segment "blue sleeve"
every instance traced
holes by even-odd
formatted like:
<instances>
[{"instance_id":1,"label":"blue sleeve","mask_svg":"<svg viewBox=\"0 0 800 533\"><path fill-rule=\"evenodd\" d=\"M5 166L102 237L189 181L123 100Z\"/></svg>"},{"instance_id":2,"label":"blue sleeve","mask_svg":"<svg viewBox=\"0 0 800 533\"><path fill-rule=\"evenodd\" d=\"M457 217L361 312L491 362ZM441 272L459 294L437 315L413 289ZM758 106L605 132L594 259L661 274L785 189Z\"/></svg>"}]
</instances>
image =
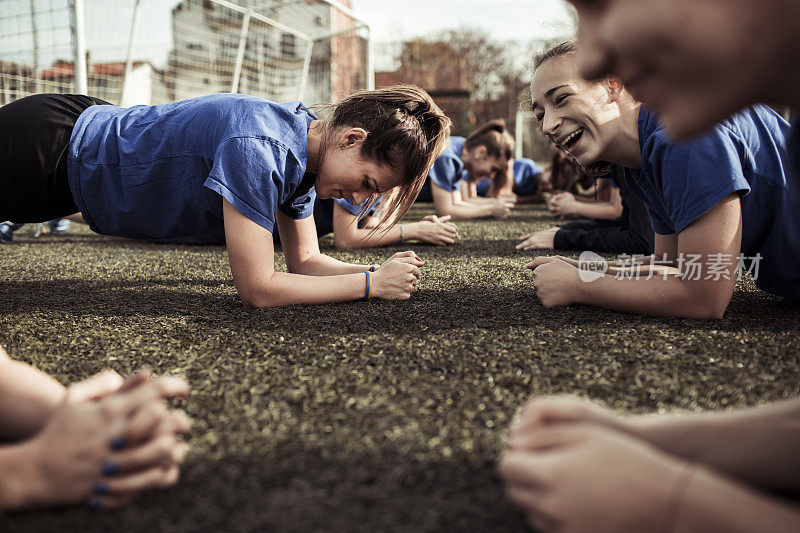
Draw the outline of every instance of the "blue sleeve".
<instances>
[{"instance_id":1,"label":"blue sleeve","mask_svg":"<svg viewBox=\"0 0 800 533\"><path fill-rule=\"evenodd\" d=\"M334 198L333 200L344 209L354 216L358 216L369 200L369 198L360 204L356 204L349 198L340 199ZM376 216L380 210L380 205L382 198L378 197L369 206L364 213L363 217Z\"/></svg>"},{"instance_id":2,"label":"blue sleeve","mask_svg":"<svg viewBox=\"0 0 800 533\"><path fill-rule=\"evenodd\" d=\"M602 183L599 188L599 190L612 189L619 189L618 185L613 178L607 176L607 177L602 178Z\"/></svg>"},{"instance_id":3,"label":"blue sleeve","mask_svg":"<svg viewBox=\"0 0 800 533\"><path fill-rule=\"evenodd\" d=\"M268 140L245 137L226 139L217 149L209 176L203 185L218 193L234 207L249 219L270 231L274 231L276 212L284 192L284 176L278 169L286 169L287 152L282 146L272 143ZM286 216L299 215L292 218L302 218L303 210L290 210ZM308 212L313 212L313 197Z\"/></svg>"},{"instance_id":4,"label":"blue sleeve","mask_svg":"<svg viewBox=\"0 0 800 533\"><path fill-rule=\"evenodd\" d=\"M476 192L478 196L483 197L488 196L491 183L491 178L485 178L476 184Z\"/></svg>"},{"instance_id":5,"label":"blue sleeve","mask_svg":"<svg viewBox=\"0 0 800 533\"><path fill-rule=\"evenodd\" d=\"M333 200L339 205L351 214L357 216L361 213L362 207L361 205L358 205L349 199L342 199L334 198Z\"/></svg>"},{"instance_id":6,"label":"blue sleeve","mask_svg":"<svg viewBox=\"0 0 800 533\"><path fill-rule=\"evenodd\" d=\"M651 137L652 142L642 153L648 153L643 170L650 175L650 185L655 187L656 199L646 190L649 201L645 202L656 232L660 234L678 234L730 194L749 192L750 188L743 171L743 162L747 157L743 142L729 130L719 125L709 133L693 141L680 143L669 140L662 130ZM661 205L651 203L660 197Z\"/></svg>"},{"instance_id":7,"label":"blue sleeve","mask_svg":"<svg viewBox=\"0 0 800 533\"><path fill-rule=\"evenodd\" d=\"M433 166L429 172L429 176L434 183L441 188L449 192L455 191L459 189L459 183L462 178L462 172L461 163L454 157L447 155L443 155L436 159Z\"/></svg>"},{"instance_id":8,"label":"blue sleeve","mask_svg":"<svg viewBox=\"0 0 800 533\"><path fill-rule=\"evenodd\" d=\"M513 167L514 182L513 193L520 195L531 195L537 192L539 185L539 177L543 170L532 160L526 159L514 160Z\"/></svg>"}]
</instances>

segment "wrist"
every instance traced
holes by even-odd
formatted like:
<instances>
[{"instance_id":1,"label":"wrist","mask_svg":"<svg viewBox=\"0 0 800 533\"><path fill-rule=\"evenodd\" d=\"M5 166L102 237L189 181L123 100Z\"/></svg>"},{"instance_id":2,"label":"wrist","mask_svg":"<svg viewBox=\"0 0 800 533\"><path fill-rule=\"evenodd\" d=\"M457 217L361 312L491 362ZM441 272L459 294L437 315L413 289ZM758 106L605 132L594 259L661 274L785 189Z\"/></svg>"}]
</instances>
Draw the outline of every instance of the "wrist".
<instances>
[{"instance_id":1,"label":"wrist","mask_svg":"<svg viewBox=\"0 0 800 533\"><path fill-rule=\"evenodd\" d=\"M420 225L421 224L418 222L403 224L404 230L404 235L405 241L407 241L420 238L420 230L419 232Z\"/></svg>"},{"instance_id":2,"label":"wrist","mask_svg":"<svg viewBox=\"0 0 800 533\"><path fill-rule=\"evenodd\" d=\"M365 301L369 300L372 296L372 278L373 274L369 269L364 271L365 280L364 293L362 299Z\"/></svg>"},{"instance_id":3,"label":"wrist","mask_svg":"<svg viewBox=\"0 0 800 533\"><path fill-rule=\"evenodd\" d=\"M30 439L21 443L0 447L0 512L33 507L43 500L42 496L46 491L45 487L46 477L41 474L40 464L41 456L38 452L38 446L35 439Z\"/></svg>"},{"instance_id":4,"label":"wrist","mask_svg":"<svg viewBox=\"0 0 800 533\"><path fill-rule=\"evenodd\" d=\"M573 281L570 285L570 292L569 299L571 304L587 304L589 299L588 294L591 289L590 286L593 283L597 283L601 280L584 281L581 277L579 269L574 265L572 265L574 269L574 277Z\"/></svg>"}]
</instances>

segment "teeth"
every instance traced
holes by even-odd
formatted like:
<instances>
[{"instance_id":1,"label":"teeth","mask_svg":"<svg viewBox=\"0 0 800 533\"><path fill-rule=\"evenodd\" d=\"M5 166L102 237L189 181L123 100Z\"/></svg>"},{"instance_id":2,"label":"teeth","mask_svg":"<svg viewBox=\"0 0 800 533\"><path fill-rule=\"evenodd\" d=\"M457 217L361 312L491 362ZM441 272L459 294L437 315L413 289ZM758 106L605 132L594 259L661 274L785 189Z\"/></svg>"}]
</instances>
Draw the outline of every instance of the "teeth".
<instances>
[{"instance_id":1,"label":"teeth","mask_svg":"<svg viewBox=\"0 0 800 533\"><path fill-rule=\"evenodd\" d=\"M562 146L566 145L570 142L582 132L582 129L578 129L567 137L561 142Z\"/></svg>"}]
</instances>

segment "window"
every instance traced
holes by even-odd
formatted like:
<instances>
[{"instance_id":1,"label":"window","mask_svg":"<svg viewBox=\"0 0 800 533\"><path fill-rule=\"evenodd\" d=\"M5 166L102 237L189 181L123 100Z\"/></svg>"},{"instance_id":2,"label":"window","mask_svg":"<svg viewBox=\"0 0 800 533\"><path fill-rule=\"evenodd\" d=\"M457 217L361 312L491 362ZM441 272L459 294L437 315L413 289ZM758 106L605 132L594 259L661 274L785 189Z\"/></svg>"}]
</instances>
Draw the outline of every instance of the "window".
<instances>
[{"instance_id":1,"label":"window","mask_svg":"<svg viewBox=\"0 0 800 533\"><path fill-rule=\"evenodd\" d=\"M280 46L281 54L285 56L292 57L296 57L297 53L296 46L296 36L288 33L284 33L281 38Z\"/></svg>"}]
</instances>

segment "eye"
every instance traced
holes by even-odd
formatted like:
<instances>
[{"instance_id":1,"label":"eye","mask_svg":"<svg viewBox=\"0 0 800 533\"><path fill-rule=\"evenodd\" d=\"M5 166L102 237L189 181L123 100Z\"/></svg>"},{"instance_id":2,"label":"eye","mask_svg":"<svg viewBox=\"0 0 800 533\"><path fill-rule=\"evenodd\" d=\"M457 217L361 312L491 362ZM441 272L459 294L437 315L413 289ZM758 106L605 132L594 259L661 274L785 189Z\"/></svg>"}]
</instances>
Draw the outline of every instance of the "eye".
<instances>
[{"instance_id":1,"label":"eye","mask_svg":"<svg viewBox=\"0 0 800 533\"><path fill-rule=\"evenodd\" d=\"M541 123L542 122L544 117L544 113L539 113L535 115L536 120Z\"/></svg>"},{"instance_id":2,"label":"eye","mask_svg":"<svg viewBox=\"0 0 800 533\"><path fill-rule=\"evenodd\" d=\"M380 192L376 183L368 177L365 177L363 184L362 184L364 189L372 190L376 193Z\"/></svg>"},{"instance_id":3,"label":"eye","mask_svg":"<svg viewBox=\"0 0 800 533\"><path fill-rule=\"evenodd\" d=\"M554 101L556 105L558 105L562 103L567 99L569 95L567 94L563 94L556 97Z\"/></svg>"}]
</instances>

